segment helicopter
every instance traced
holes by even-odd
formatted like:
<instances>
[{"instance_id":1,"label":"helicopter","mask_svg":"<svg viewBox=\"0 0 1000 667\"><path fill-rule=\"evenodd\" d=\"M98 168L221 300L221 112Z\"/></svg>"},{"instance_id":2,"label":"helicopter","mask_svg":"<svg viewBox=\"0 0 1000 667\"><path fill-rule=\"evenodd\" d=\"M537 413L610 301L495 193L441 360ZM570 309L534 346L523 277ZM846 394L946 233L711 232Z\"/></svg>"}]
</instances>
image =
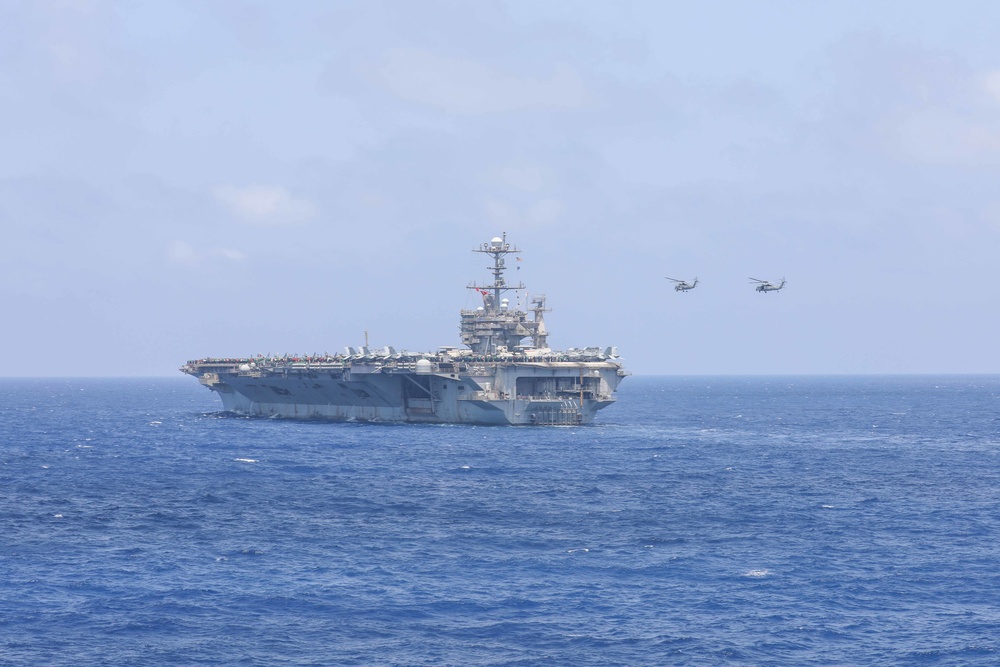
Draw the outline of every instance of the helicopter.
<instances>
[{"instance_id":1,"label":"helicopter","mask_svg":"<svg viewBox=\"0 0 1000 667\"><path fill-rule=\"evenodd\" d=\"M671 278L667 277L666 279L676 283L675 288L674 286L675 291L684 292L695 288L698 283L698 279L697 276L691 284L685 281Z\"/></svg>"},{"instance_id":2,"label":"helicopter","mask_svg":"<svg viewBox=\"0 0 1000 667\"><path fill-rule=\"evenodd\" d=\"M775 284L765 280L756 279L751 277L750 280L753 282L758 283L756 287L756 291L764 293L772 291L779 291L786 285L786 281L783 277L780 284Z\"/></svg>"}]
</instances>

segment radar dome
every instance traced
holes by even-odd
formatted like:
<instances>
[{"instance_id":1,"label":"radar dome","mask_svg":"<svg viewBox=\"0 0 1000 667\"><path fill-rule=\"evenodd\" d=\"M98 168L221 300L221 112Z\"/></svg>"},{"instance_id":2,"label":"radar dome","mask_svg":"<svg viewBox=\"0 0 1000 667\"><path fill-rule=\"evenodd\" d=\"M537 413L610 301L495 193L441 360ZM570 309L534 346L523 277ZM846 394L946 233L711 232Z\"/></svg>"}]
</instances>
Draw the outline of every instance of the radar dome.
<instances>
[{"instance_id":1,"label":"radar dome","mask_svg":"<svg viewBox=\"0 0 1000 667\"><path fill-rule=\"evenodd\" d=\"M430 374L432 371L432 364L429 360L425 359L421 359L416 362L416 373L421 374Z\"/></svg>"}]
</instances>

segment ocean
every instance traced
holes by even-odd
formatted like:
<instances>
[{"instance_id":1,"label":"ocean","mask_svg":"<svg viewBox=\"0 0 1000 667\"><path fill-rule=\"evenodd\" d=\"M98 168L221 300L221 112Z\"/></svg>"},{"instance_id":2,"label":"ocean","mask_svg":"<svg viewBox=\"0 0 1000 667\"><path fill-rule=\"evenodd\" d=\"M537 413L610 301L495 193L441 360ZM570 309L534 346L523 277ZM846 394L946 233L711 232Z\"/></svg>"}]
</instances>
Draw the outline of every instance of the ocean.
<instances>
[{"instance_id":1,"label":"ocean","mask_svg":"<svg viewBox=\"0 0 1000 667\"><path fill-rule=\"evenodd\" d=\"M550 428L307 423L225 416L216 397L191 379L0 379L0 665L1000 665L1000 376L900 377L629 377L592 426Z\"/></svg>"}]
</instances>

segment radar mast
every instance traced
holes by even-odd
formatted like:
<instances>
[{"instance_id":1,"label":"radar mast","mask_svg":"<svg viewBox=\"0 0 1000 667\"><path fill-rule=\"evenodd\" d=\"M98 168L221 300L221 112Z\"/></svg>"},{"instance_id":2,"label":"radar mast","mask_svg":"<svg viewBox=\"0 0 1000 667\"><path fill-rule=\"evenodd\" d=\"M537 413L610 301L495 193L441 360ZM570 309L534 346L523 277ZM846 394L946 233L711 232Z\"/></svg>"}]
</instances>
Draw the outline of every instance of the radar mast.
<instances>
[{"instance_id":1,"label":"radar mast","mask_svg":"<svg viewBox=\"0 0 1000 667\"><path fill-rule=\"evenodd\" d=\"M487 254L493 257L493 265L486 268L493 273L494 280L492 285L479 285L475 283L470 284L468 288L476 290L485 297L489 296L492 298L484 298L484 307L488 310L499 310L501 303L501 295L508 291L525 289L524 284L507 285L503 275L506 269L504 257L509 254L519 254L521 251L515 247L511 247L506 241L506 233L504 232L502 237L494 237L489 243L483 243L481 247L473 249L473 252Z\"/></svg>"},{"instance_id":2,"label":"radar mast","mask_svg":"<svg viewBox=\"0 0 1000 667\"><path fill-rule=\"evenodd\" d=\"M526 289L522 283L508 284L504 277L506 269L505 256L522 252L507 242L505 233L500 237L495 237L472 251L492 256L493 264L487 268L493 275L493 284L479 284L474 282L467 287L482 295L483 305L475 310L463 310L461 325L462 342L477 353L487 355L513 353L520 347L522 338L532 336L534 344L538 346L540 337L543 347L546 336L544 324L539 315L544 309L544 303L534 309L536 321L528 320L526 311L511 306L510 301L502 296L507 292Z\"/></svg>"}]
</instances>

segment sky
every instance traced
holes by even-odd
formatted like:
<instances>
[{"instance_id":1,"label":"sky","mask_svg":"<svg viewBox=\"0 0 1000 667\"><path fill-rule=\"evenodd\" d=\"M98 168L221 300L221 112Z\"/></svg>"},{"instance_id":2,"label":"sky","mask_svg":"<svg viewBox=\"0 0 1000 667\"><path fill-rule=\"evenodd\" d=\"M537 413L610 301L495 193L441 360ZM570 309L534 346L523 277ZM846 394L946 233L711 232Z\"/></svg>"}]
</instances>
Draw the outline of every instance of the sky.
<instances>
[{"instance_id":1,"label":"sky","mask_svg":"<svg viewBox=\"0 0 1000 667\"><path fill-rule=\"evenodd\" d=\"M721 0L712 2L535 0L309 2L6 0L0 3L0 274L2 376L173 376L188 359L338 351L365 343L421 352L459 343L459 309L477 306L470 282L490 280L485 257L470 250L503 233L522 251L515 278L548 299L551 347L614 346L635 375L1000 373L1000 260L1000 2ZM788 282L780 293L756 293L750 277ZM676 293L667 277L700 281L692 292Z\"/></svg>"}]
</instances>

